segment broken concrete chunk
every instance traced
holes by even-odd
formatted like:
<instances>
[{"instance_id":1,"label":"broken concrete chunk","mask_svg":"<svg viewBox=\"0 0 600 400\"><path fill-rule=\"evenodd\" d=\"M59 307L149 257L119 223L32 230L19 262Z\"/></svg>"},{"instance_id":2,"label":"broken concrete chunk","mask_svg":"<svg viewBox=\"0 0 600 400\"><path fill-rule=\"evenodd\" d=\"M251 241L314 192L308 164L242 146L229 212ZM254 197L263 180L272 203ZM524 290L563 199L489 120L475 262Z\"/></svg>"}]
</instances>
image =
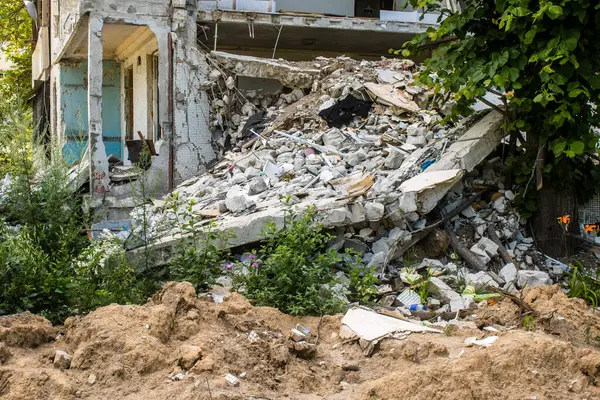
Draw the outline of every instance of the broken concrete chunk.
<instances>
[{"instance_id":1,"label":"broken concrete chunk","mask_svg":"<svg viewBox=\"0 0 600 400\"><path fill-rule=\"evenodd\" d=\"M499 276L508 284L515 281L516 280L518 271L516 267L513 263L507 263L499 272Z\"/></svg>"},{"instance_id":2,"label":"broken concrete chunk","mask_svg":"<svg viewBox=\"0 0 600 400\"><path fill-rule=\"evenodd\" d=\"M551 286L553 283L548 273L541 271L524 270L520 270L517 274L518 278L517 279L518 286L521 288L528 287L547 286Z\"/></svg>"},{"instance_id":3,"label":"broken concrete chunk","mask_svg":"<svg viewBox=\"0 0 600 400\"><path fill-rule=\"evenodd\" d=\"M402 212L406 214L416 212L418 208L417 205L417 192L409 192L407 193L402 193L399 199L399 208Z\"/></svg>"},{"instance_id":4,"label":"broken concrete chunk","mask_svg":"<svg viewBox=\"0 0 600 400\"><path fill-rule=\"evenodd\" d=\"M389 252L390 246L388 242L388 237L383 237L374 243L372 247L373 253L377 254L378 253L382 252L387 254Z\"/></svg>"},{"instance_id":5,"label":"broken concrete chunk","mask_svg":"<svg viewBox=\"0 0 600 400\"><path fill-rule=\"evenodd\" d=\"M333 128L325 133L322 137L323 143L327 146L335 149L340 148L342 144L346 139L342 132L338 128Z\"/></svg>"},{"instance_id":6,"label":"broken concrete chunk","mask_svg":"<svg viewBox=\"0 0 600 400\"><path fill-rule=\"evenodd\" d=\"M225 205L228 210L234 213L238 213L246 210L246 197L243 195L240 195L229 198L228 197L225 201Z\"/></svg>"},{"instance_id":7,"label":"broken concrete chunk","mask_svg":"<svg viewBox=\"0 0 600 400\"><path fill-rule=\"evenodd\" d=\"M380 203L366 203L365 206L365 211L367 220L372 221L380 221L383 217L385 209L384 205Z\"/></svg>"},{"instance_id":8,"label":"broken concrete chunk","mask_svg":"<svg viewBox=\"0 0 600 400\"><path fill-rule=\"evenodd\" d=\"M399 189L404 193L414 192L417 196L417 200L418 212L423 215L429 213L448 192L453 187L455 183L461 179L463 175L463 171L459 169L440 171L432 171L428 170L402 183Z\"/></svg>"},{"instance_id":9,"label":"broken concrete chunk","mask_svg":"<svg viewBox=\"0 0 600 400\"><path fill-rule=\"evenodd\" d=\"M426 146L427 144L427 139L423 136L411 136L407 138L406 144L412 145L421 148Z\"/></svg>"},{"instance_id":10,"label":"broken concrete chunk","mask_svg":"<svg viewBox=\"0 0 600 400\"><path fill-rule=\"evenodd\" d=\"M465 308L464 300L463 300L462 296L455 291L453 289L440 279L436 277L431 277L429 281L428 287L431 292L437 296L441 301L450 305L451 312L456 312L460 310Z\"/></svg>"},{"instance_id":11,"label":"broken concrete chunk","mask_svg":"<svg viewBox=\"0 0 600 400\"><path fill-rule=\"evenodd\" d=\"M248 187L248 194L251 195L257 195L263 192L268 189L268 185L267 183L263 177L258 176L258 177L253 178Z\"/></svg>"},{"instance_id":12,"label":"broken concrete chunk","mask_svg":"<svg viewBox=\"0 0 600 400\"><path fill-rule=\"evenodd\" d=\"M385 167L388 169L395 169L393 170L400 168L401 165L404 160L404 154L400 151L396 149L392 148L389 152L389 154L386 159L385 163Z\"/></svg>"},{"instance_id":13,"label":"broken concrete chunk","mask_svg":"<svg viewBox=\"0 0 600 400\"><path fill-rule=\"evenodd\" d=\"M484 264L490 263L492 257L498 254L499 246L490 239L483 236L478 243L472 246L470 250L479 257Z\"/></svg>"},{"instance_id":14,"label":"broken concrete chunk","mask_svg":"<svg viewBox=\"0 0 600 400\"><path fill-rule=\"evenodd\" d=\"M480 271L474 274L472 273L466 274L465 278L466 284L475 287L476 289L480 288L484 288L488 286L500 287L493 279L493 278L484 271Z\"/></svg>"},{"instance_id":15,"label":"broken concrete chunk","mask_svg":"<svg viewBox=\"0 0 600 400\"><path fill-rule=\"evenodd\" d=\"M346 156L345 155L345 160L348 164L352 166L356 166L358 165L367 159L367 154L364 152L365 151L361 149L356 152L352 153L351 153Z\"/></svg>"},{"instance_id":16,"label":"broken concrete chunk","mask_svg":"<svg viewBox=\"0 0 600 400\"><path fill-rule=\"evenodd\" d=\"M444 265L441 261L434 259L429 259L425 258L417 268L419 270L425 270L429 269L444 270L445 266Z\"/></svg>"},{"instance_id":17,"label":"broken concrete chunk","mask_svg":"<svg viewBox=\"0 0 600 400\"><path fill-rule=\"evenodd\" d=\"M344 208L337 208L335 209L329 210L328 214L327 215L327 222L332 226L341 226L345 224L348 215L348 211Z\"/></svg>"}]
</instances>

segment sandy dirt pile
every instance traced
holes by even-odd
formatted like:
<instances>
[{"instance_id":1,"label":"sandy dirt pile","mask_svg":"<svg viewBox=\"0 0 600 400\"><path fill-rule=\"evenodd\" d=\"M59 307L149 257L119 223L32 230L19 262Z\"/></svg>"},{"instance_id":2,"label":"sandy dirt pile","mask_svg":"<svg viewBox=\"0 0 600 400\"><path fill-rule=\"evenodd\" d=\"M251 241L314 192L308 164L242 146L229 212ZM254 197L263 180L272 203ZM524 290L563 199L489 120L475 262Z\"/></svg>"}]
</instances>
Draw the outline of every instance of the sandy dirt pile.
<instances>
[{"instance_id":1,"label":"sandy dirt pile","mask_svg":"<svg viewBox=\"0 0 600 400\"><path fill-rule=\"evenodd\" d=\"M255 308L236 293L220 305L197 297L189 283L170 283L144 306L106 306L84 317L69 318L63 327L53 327L43 318L25 314L0 318L0 399L34 399L305 399L600 399L600 391L595 385L600 373L600 318L581 301L568 299L558 287L534 288L525 293L524 299L535 311L527 323L528 332L519 327L519 307L508 299L472 311L466 320L456 321L443 329L443 334L412 334L402 340L390 338L382 341L371 357L365 357L357 342L345 342L340 339L341 316L294 318L270 308ZM310 329L318 340L316 357L307 360L290 353L290 330L299 323ZM464 343L467 337L485 338L491 336L500 337L489 347L469 346ZM230 373L239 378L235 387L224 379Z\"/></svg>"}]
</instances>

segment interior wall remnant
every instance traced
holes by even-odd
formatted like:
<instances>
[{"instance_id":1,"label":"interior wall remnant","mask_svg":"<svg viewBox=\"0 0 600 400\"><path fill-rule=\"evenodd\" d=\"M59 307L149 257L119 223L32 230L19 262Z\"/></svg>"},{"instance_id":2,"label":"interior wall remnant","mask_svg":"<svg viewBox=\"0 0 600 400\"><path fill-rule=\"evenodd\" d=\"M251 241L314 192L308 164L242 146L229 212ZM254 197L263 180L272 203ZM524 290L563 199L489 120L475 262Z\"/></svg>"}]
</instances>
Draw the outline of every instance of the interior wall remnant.
<instances>
[{"instance_id":1,"label":"interior wall remnant","mask_svg":"<svg viewBox=\"0 0 600 400\"><path fill-rule=\"evenodd\" d=\"M122 111L123 115L128 116L122 122L123 140L138 140L137 132L141 132L147 139L155 136L152 111L153 107L152 103L154 98L152 55L158 51L158 41L150 29L146 28L149 33L143 33L148 38L138 44L135 37L130 38L117 49L117 58L121 63L121 69L123 77L121 84L122 102L123 106ZM129 48L136 46L133 50ZM128 78L132 78L130 83Z\"/></svg>"},{"instance_id":2,"label":"interior wall remnant","mask_svg":"<svg viewBox=\"0 0 600 400\"><path fill-rule=\"evenodd\" d=\"M57 88L55 93L54 108L52 113L53 121L53 132L57 133L58 144L63 150L63 156L70 166L80 160L87 145L88 139L88 125L87 110L88 106L87 79L88 62L59 63L54 70L53 74L54 83ZM113 60L104 60L103 65L103 76L102 91L103 105L102 109L103 135L107 155L114 154L118 157L122 157L121 124L120 65Z\"/></svg>"}]
</instances>

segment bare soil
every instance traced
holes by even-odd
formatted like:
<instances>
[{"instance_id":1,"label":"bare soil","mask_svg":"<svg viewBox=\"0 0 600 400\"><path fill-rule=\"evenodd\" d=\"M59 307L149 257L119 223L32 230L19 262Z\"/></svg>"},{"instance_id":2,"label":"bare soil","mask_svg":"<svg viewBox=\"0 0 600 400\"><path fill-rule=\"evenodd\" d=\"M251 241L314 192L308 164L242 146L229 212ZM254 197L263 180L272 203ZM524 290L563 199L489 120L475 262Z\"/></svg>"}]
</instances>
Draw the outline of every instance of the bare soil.
<instances>
[{"instance_id":1,"label":"bare soil","mask_svg":"<svg viewBox=\"0 0 600 400\"><path fill-rule=\"evenodd\" d=\"M26 314L0 318L0 371L0 398L9 400L34 399L192 399L196 400L255 399L529 399L600 399L596 380L600 375L600 316L580 300L568 299L558 287L534 288L525 293L523 299L536 310L523 330L519 306L505 298L496 305L473 310L460 329L445 329L445 334L412 334L405 340L385 339L370 357L366 357L357 343L345 343L338 336L342 316L294 318L271 308L256 308L236 293L220 305L197 297L189 283L170 283L145 306L107 306L84 317L69 318L62 327L52 327L45 319ZM299 359L288 350L289 331L298 323L308 327L318 336L317 356L310 360ZM56 350L66 350L72 357L70 370L55 369L52 362ZM466 337L484 338L492 334L500 337L490 348L465 346ZM234 388L225 381L227 373L246 374ZM247 336L253 330L261 339L253 342ZM481 330L484 326L494 326L500 333Z\"/></svg>"}]
</instances>

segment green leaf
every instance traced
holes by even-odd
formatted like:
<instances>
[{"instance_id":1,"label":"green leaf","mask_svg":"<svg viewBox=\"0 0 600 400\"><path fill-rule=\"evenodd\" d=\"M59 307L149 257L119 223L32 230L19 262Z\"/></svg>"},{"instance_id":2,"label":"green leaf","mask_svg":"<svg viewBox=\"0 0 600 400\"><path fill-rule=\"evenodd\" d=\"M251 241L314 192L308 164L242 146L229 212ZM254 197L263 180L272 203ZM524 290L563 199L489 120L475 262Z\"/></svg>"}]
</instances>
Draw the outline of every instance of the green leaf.
<instances>
[{"instance_id":1,"label":"green leaf","mask_svg":"<svg viewBox=\"0 0 600 400\"><path fill-rule=\"evenodd\" d=\"M576 141L570 144L570 150L577 155L580 155L584 153L585 146L584 142L580 141Z\"/></svg>"},{"instance_id":2,"label":"green leaf","mask_svg":"<svg viewBox=\"0 0 600 400\"><path fill-rule=\"evenodd\" d=\"M525 34L523 43L527 45L528 45L534 42L533 41L537 33L536 29L535 28L530 30Z\"/></svg>"},{"instance_id":3,"label":"green leaf","mask_svg":"<svg viewBox=\"0 0 600 400\"><path fill-rule=\"evenodd\" d=\"M548 86L549 89L556 93L560 94L564 94L564 91L557 85L553 83L549 83Z\"/></svg>"},{"instance_id":4,"label":"green leaf","mask_svg":"<svg viewBox=\"0 0 600 400\"><path fill-rule=\"evenodd\" d=\"M593 75L588 81L593 90L599 90L600 88L600 76L596 75Z\"/></svg>"},{"instance_id":5,"label":"green leaf","mask_svg":"<svg viewBox=\"0 0 600 400\"><path fill-rule=\"evenodd\" d=\"M558 141L554 142L551 146L551 149L556 156L558 156L563 152L566 147L566 140L560 140L562 141Z\"/></svg>"},{"instance_id":6,"label":"green leaf","mask_svg":"<svg viewBox=\"0 0 600 400\"><path fill-rule=\"evenodd\" d=\"M527 8L523 7L516 7L512 10L512 14L519 17L523 17L529 14L530 12Z\"/></svg>"},{"instance_id":7,"label":"green leaf","mask_svg":"<svg viewBox=\"0 0 600 400\"><path fill-rule=\"evenodd\" d=\"M554 19L559 18L562 14L563 10L562 7L555 5L551 5L553 6L548 7L547 13L550 18Z\"/></svg>"},{"instance_id":8,"label":"green leaf","mask_svg":"<svg viewBox=\"0 0 600 400\"><path fill-rule=\"evenodd\" d=\"M517 120L516 123L516 127L521 129L522 128L525 126L525 121L521 120Z\"/></svg>"}]
</instances>

